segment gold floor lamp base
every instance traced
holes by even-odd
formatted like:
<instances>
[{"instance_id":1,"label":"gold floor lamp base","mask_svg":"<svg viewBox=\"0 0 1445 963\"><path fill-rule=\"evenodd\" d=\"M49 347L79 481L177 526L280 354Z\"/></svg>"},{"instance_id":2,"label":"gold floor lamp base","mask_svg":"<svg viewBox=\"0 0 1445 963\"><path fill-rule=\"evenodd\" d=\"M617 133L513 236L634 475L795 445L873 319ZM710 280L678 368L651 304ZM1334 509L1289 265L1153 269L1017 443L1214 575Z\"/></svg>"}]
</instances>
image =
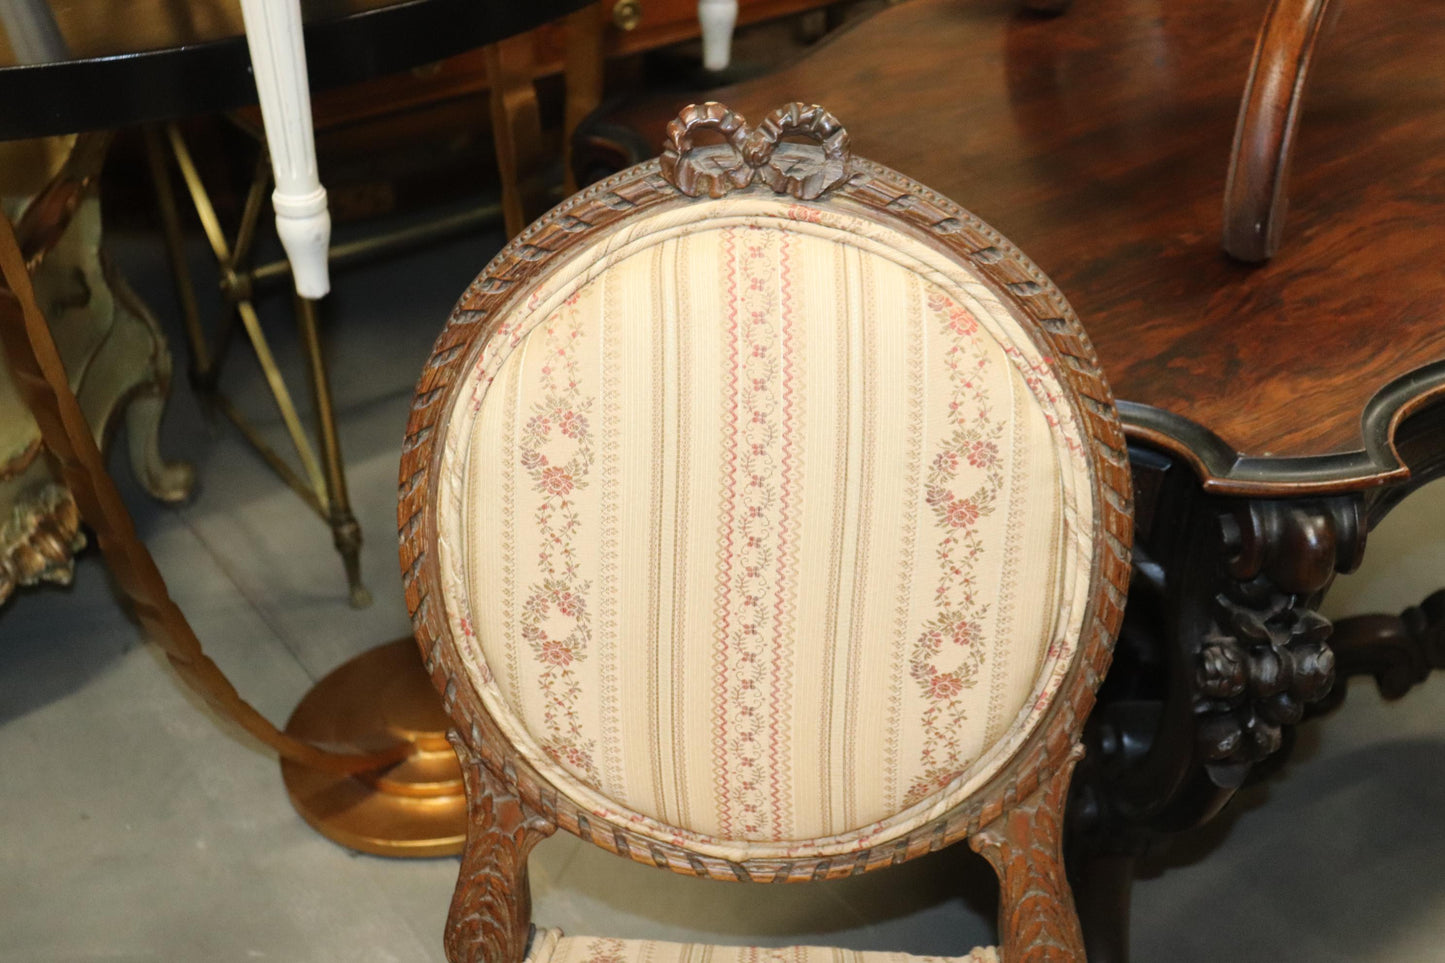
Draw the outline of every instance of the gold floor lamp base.
<instances>
[{"instance_id":1,"label":"gold floor lamp base","mask_svg":"<svg viewBox=\"0 0 1445 963\"><path fill-rule=\"evenodd\" d=\"M357 778L323 773L282 760L282 775L291 801L303 818L322 835L350 849L390 857L427 857L459 854L465 841L466 803L459 763L444 734L451 724L425 671L414 641L407 637L375 648L345 663L317 683L297 706L286 727L287 734L321 744L372 745L389 737L408 739L416 748L412 755L388 771Z\"/></svg>"}]
</instances>

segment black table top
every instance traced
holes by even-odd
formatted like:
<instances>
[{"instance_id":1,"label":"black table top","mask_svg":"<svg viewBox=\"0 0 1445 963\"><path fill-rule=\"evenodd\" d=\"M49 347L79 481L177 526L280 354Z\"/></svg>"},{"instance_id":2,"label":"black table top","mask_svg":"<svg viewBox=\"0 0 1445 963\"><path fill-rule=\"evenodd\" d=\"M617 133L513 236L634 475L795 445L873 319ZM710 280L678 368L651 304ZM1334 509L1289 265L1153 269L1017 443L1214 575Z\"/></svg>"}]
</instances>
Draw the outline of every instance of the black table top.
<instances>
[{"instance_id":1,"label":"black table top","mask_svg":"<svg viewBox=\"0 0 1445 963\"><path fill-rule=\"evenodd\" d=\"M121 126L243 106L256 100L238 0L0 0L0 139L34 137ZM437 60L520 33L584 6L591 0L302 0L309 75L313 90L341 86Z\"/></svg>"}]
</instances>

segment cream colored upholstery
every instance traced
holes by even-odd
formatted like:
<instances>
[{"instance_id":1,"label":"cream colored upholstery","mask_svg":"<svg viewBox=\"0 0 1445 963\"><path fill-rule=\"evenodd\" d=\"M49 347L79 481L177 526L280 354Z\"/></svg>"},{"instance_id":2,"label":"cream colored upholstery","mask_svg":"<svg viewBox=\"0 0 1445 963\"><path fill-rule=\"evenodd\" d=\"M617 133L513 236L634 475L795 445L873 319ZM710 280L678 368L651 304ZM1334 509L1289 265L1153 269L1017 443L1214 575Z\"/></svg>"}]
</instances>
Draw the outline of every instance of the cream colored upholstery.
<instances>
[{"instance_id":1,"label":"cream colored upholstery","mask_svg":"<svg viewBox=\"0 0 1445 963\"><path fill-rule=\"evenodd\" d=\"M581 252L500 324L452 412L443 458L438 540L449 621L486 708L524 757L580 806L662 841L684 841L698 851L733 859L842 852L894 838L949 809L998 771L1038 720L1078 641L1087 598L1093 512L1081 437L1050 366L1007 308L975 277L922 241L833 207L745 197L663 209Z\"/></svg>"},{"instance_id":2,"label":"cream colored upholstery","mask_svg":"<svg viewBox=\"0 0 1445 963\"><path fill-rule=\"evenodd\" d=\"M996 948L976 948L963 957L914 956L895 952L868 952L816 946L799 946L776 948L747 947L583 937L569 938L556 929L536 931L525 963L999 963Z\"/></svg>"}]
</instances>

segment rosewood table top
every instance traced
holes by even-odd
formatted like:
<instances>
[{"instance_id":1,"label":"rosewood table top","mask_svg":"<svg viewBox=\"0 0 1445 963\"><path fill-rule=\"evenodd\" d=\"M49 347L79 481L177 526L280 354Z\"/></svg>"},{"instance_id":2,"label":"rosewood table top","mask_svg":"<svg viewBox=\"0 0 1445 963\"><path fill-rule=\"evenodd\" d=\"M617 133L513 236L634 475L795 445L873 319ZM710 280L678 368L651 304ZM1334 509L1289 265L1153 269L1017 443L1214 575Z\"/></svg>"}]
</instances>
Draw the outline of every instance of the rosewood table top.
<instances>
[{"instance_id":1,"label":"rosewood table top","mask_svg":"<svg viewBox=\"0 0 1445 963\"><path fill-rule=\"evenodd\" d=\"M788 98L826 104L853 132L853 152L895 167L968 207L1017 243L1060 286L1092 336L1132 437L1163 447L1191 463L1211 492L1286 494L1357 490L1406 477L1391 441L1398 422L1445 390L1445 6L1435 4L1361 5L1345 8L1316 51L1295 153L1291 201L1279 253L1262 267L1237 263L1220 250L1224 188L1236 118L1263 7L1254 0L1181 3L1158 0L1079 0L1061 17L1016 14L1014 0L913 0L870 17L776 74L709 94L751 117ZM619 118L636 131L660 131L686 94L632 107Z\"/></svg>"}]
</instances>

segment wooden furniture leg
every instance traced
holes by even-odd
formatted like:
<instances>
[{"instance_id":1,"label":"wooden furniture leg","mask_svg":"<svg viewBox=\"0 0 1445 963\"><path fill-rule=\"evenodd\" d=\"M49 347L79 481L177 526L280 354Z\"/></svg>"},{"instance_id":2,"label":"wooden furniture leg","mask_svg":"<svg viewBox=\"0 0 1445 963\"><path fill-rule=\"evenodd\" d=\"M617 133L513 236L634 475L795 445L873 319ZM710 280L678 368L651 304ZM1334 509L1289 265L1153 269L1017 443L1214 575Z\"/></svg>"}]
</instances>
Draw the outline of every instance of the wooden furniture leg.
<instances>
[{"instance_id":1,"label":"wooden furniture leg","mask_svg":"<svg viewBox=\"0 0 1445 963\"><path fill-rule=\"evenodd\" d=\"M381 769L405 758L411 752L408 743L394 741L377 751L342 752L297 740L280 732L238 694L224 674L206 655L184 615L172 599L155 561L135 531L134 523L109 474L79 402L70 389L68 377L29 278L20 244L8 219L0 218L0 339L20 392L39 426L46 448L51 452L86 521L93 527L118 589L131 604L147 635L161 647L180 677L216 710L284 757L329 772L353 773Z\"/></svg>"},{"instance_id":2,"label":"wooden furniture leg","mask_svg":"<svg viewBox=\"0 0 1445 963\"><path fill-rule=\"evenodd\" d=\"M567 18L564 25L566 42L564 126L564 187L568 196L578 190L573 162L573 136L584 119L601 104L605 70L604 41L607 20L603 20L605 8L601 3L578 10Z\"/></svg>"},{"instance_id":3,"label":"wooden furniture leg","mask_svg":"<svg viewBox=\"0 0 1445 963\"><path fill-rule=\"evenodd\" d=\"M1078 747L1064 765L1013 810L969 839L970 846L990 861L998 874L1001 888L999 930L1006 955L1002 963L1074 963L1085 960L1082 934L1075 911L1073 895L1065 874L1063 858L1064 806L1071 776L1082 749Z\"/></svg>"},{"instance_id":4,"label":"wooden furniture leg","mask_svg":"<svg viewBox=\"0 0 1445 963\"><path fill-rule=\"evenodd\" d=\"M533 80L533 40L528 34L507 39L486 48L486 55L493 134L502 189L502 204L507 237L515 237L525 226L545 209L546 188L543 173L545 153L542 148L539 106Z\"/></svg>"},{"instance_id":5,"label":"wooden furniture leg","mask_svg":"<svg viewBox=\"0 0 1445 963\"><path fill-rule=\"evenodd\" d=\"M1372 614L1349 617L1336 622L1331 644L1336 656L1337 681L1331 695L1320 707L1321 712L1332 709L1345 700L1349 678L1359 676L1372 676L1382 697L1388 700L1399 699L1415 686L1422 683L1436 670L1445 669L1445 588L1432 593L1417 606L1409 606L1398 615Z\"/></svg>"},{"instance_id":6,"label":"wooden furniture leg","mask_svg":"<svg viewBox=\"0 0 1445 963\"><path fill-rule=\"evenodd\" d=\"M96 184L110 138L104 134L6 144L3 157L5 176L0 192L24 203L19 238L38 301L56 327L65 366L97 445L104 446L123 418L131 463L139 483L156 499L172 504L188 497L195 477L191 465L162 458L158 434L170 383L171 358L163 336L149 309L136 297L103 252L101 206ZM0 603L18 586L47 582L68 583L73 571L72 556L85 544L78 510L70 491L58 479L45 451L39 428L8 374L0 371Z\"/></svg>"},{"instance_id":7,"label":"wooden furniture leg","mask_svg":"<svg viewBox=\"0 0 1445 963\"><path fill-rule=\"evenodd\" d=\"M446 957L453 963L521 963L525 955L531 924L531 900L526 861L533 847L556 830L556 823L534 812L488 769L486 764L455 731L448 735L462 766L468 803L468 835L458 881L445 930Z\"/></svg>"}]
</instances>

